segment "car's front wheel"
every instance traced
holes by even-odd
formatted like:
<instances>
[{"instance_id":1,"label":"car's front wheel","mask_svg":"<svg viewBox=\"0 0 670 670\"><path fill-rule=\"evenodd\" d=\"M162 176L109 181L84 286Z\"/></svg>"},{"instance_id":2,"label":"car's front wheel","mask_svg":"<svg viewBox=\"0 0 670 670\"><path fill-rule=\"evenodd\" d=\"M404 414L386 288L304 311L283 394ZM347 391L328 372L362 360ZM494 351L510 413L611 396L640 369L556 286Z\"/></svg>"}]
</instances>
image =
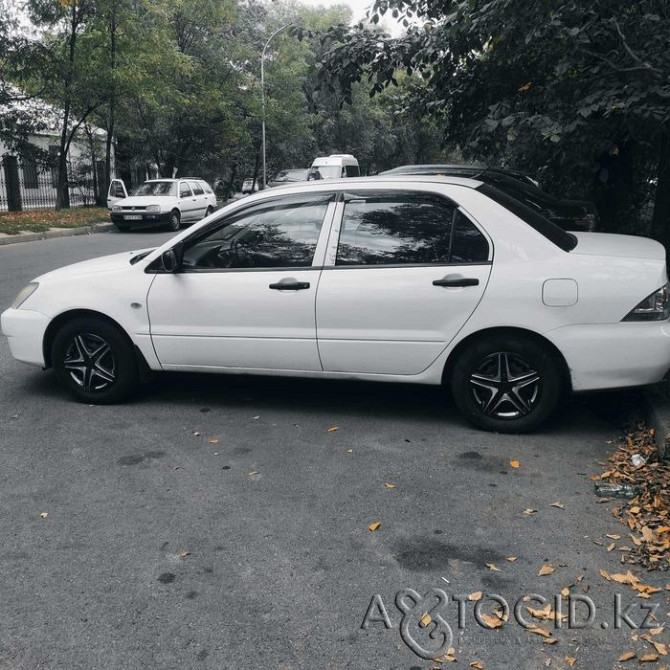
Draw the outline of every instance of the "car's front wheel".
<instances>
[{"instance_id":1,"label":"car's front wheel","mask_svg":"<svg viewBox=\"0 0 670 670\"><path fill-rule=\"evenodd\" d=\"M167 225L167 229L171 231L179 231L181 223L179 210L174 210L170 213L170 217Z\"/></svg>"},{"instance_id":2,"label":"car's front wheel","mask_svg":"<svg viewBox=\"0 0 670 670\"><path fill-rule=\"evenodd\" d=\"M531 338L501 334L477 340L460 353L451 371L450 386L454 400L467 419L477 426L486 430L510 433L526 432L535 428L553 412L559 401L562 389L561 369L549 349Z\"/></svg>"},{"instance_id":3,"label":"car's front wheel","mask_svg":"<svg viewBox=\"0 0 670 670\"><path fill-rule=\"evenodd\" d=\"M56 374L61 382L78 401L95 404L109 404L121 401L131 394L137 384L138 372L132 345L125 333L111 323L101 318L92 316L74 318L61 327L53 339L51 350L51 361Z\"/></svg>"}]
</instances>

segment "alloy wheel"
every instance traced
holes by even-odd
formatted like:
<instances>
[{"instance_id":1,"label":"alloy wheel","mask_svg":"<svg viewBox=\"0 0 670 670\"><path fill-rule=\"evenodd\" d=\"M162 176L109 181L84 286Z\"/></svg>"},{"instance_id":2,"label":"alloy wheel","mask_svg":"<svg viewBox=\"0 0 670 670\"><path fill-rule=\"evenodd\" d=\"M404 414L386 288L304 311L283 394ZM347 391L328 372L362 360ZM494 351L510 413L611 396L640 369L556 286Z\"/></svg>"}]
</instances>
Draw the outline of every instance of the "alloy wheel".
<instances>
[{"instance_id":1,"label":"alloy wheel","mask_svg":"<svg viewBox=\"0 0 670 670\"><path fill-rule=\"evenodd\" d=\"M528 415L536 406L541 396L542 380L538 371L519 355L511 352L496 352L485 357L469 375L469 390L480 411L487 416L500 420L513 420Z\"/></svg>"},{"instance_id":2,"label":"alloy wheel","mask_svg":"<svg viewBox=\"0 0 670 670\"><path fill-rule=\"evenodd\" d=\"M117 364L110 344L100 336L92 333L82 333L74 335L67 349L63 363L64 368L76 385L88 392L98 392L109 388L116 380Z\"/></svg>"}]
</instances>

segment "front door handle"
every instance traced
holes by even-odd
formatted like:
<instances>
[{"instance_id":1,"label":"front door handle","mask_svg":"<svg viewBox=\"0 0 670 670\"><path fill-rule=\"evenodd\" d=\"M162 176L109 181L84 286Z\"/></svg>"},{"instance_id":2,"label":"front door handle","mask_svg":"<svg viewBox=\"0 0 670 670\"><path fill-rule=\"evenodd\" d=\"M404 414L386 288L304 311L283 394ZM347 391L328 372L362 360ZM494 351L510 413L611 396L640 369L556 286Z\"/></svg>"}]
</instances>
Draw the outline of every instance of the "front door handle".
<instances>
[{"instance_id":1,"label":"front door handle","mask_svg":"<svg viewBox=\"0 0 670 670\"><path fill-rule=\"evenodd\" d=\"M277 283L270 284L269 287L270 289L279 290L289 290L293 291L309 289L311 284L308 282L301 282L291 279L288 280L283 280Z\"/></svg>"},{"instance_id":2,"label":"front door handle","mask_svg":"<svg viewBox=\"0 0 670 670\"><path fill-rule=\"evenodd\" d=\"M441 279L435 280L431 283L435 286L450 287L462 287L475 286L479 285L479 278L468 278L459 276L447 275Z\"/></svg>"}]
</instances>

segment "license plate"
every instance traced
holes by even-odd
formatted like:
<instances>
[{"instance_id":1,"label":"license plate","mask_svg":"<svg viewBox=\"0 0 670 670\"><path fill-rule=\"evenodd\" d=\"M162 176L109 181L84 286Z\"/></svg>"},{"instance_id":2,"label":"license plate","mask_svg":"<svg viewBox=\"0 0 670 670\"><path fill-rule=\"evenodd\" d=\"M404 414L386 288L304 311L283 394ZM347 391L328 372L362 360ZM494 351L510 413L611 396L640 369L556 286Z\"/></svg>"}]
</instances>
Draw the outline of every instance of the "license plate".
<instances>
[{"instance_id":1,"label":"license plate","mask_svg":"<svg viewBox=\"0 0 670 670\"><path fill-rule=\"evenodd\" d=\"M124 215L124 220L140 220L142 219L142 215Z\"/></svg>"}]
</instances>

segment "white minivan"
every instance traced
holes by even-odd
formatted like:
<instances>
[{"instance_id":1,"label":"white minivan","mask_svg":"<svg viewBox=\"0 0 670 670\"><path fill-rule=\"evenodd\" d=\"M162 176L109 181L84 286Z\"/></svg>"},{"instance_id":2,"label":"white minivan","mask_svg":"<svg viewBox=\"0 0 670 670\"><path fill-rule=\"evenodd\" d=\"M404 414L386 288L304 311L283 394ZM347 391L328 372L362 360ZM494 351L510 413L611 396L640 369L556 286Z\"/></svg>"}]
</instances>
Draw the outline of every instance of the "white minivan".
<instances>
[{"instance_id":1,"label":"white minivan","mask_svg":"<svg viewBox=\"0 0 670 670\"><path fill-rule=\"evenodd\" d=\"M353 155L349 154L331 154L333 155L322 157L317 157L313 162L308 174L308 181L312 180L327 179L338 179L346 177L360 177L360 172L359 163Z\"/></svg>"}]
</instances>

